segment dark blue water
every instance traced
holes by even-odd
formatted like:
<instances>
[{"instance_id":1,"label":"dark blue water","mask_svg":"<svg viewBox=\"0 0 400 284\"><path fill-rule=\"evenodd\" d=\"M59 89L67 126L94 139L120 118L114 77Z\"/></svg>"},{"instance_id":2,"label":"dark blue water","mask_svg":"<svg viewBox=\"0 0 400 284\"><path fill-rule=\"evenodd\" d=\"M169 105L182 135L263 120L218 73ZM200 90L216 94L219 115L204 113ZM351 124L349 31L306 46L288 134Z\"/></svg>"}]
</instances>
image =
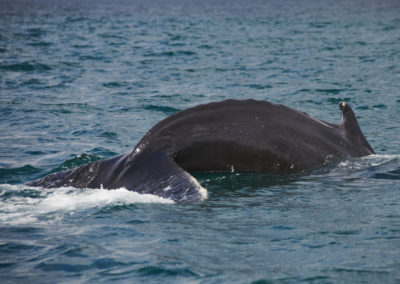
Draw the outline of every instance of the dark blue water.
<instances>
[{"instance_id":1,"label":"dark blue water","mask_svg":"<svg viewBox=\"0 0 400 284\"><path fill-rule=\"evenodd\" d=\"M95 283L99 282L154 283L400 283L400 1L240 1L236 0L200 1L181 0L161 1L122 1L0 0L0 283ZM167 116L191 106L228 98L264 99L296 108L329 122L339 122L338 102L345 101L353 106L365 135L378 155L349 160L295 176L276 176L236 173L195 173L196 177L209 192L208 200L191 204L177 204L152 196L119 190L61 188L47 189L26 187L23 183L46 174L129 151L154 124Z\"/></svg>"}]
</instances>

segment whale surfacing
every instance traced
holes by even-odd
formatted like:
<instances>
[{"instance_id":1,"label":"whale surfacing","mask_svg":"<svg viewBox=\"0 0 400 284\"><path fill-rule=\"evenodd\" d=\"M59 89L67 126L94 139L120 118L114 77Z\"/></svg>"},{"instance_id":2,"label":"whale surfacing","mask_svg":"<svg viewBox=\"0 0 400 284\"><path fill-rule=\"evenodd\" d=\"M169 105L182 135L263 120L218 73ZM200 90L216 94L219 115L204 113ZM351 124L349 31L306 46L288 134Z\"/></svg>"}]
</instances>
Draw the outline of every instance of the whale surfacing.
<instances>
[{"instance_id":1,"label":"whale surfacing","mask_svg":"<svg viewBox=\"0 0 400 284\"><path fill-rule=\"evenodd\" d=\"M343 102L338 105L343 115L339 124L332 124L312 117L307 114L283 105L249 99L247 100L228 100L201 105L184 110L164 119L151 128L131 152L104 160L93 162L75 169L54 173L29 183L30 186L40 186L48 188L66 186L82 188L101 188L113 189L124 187L135 192L153 194L179 202L204 200L207 196L207 191L188 172L193 171L220 171L261 172L277 174L297 173L323 164L328 160L337 160L374 154L374 151L362 133L354 113L350 106Z\"/></svg>"}]
</instances>

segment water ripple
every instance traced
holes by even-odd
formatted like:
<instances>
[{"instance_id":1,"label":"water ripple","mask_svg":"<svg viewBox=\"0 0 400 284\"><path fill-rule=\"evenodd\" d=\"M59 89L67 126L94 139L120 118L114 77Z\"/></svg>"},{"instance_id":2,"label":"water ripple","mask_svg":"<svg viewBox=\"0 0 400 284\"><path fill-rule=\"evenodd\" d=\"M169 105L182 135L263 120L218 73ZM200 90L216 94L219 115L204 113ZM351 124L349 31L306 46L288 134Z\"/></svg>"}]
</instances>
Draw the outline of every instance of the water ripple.
<instances>
[{"instance_id":1,"label":"water ripple","mask_svg":"<svg viewBox=\"0 0 400 284\"><path fill-rule=\"evenodd\" d=\"M57 282L109 282L294 283L298 282L399 283L399 168L399 51L400 7L397 1L330 1L298 1L293 5L280 1L203 0L135 1L65 1L1 0L0 5L0 182L0 283ZM346 101L352 105L364 133L378 154L325 165L312 171L290 176L276 176L247 173L194 173L210 194L205 202L178 205L150 196L141 196L123 189L118 190L61 188L49 189L26 187L23 183L53 171L69 169L82 164L130 151L149 129L160 120L176 112L199 104L228 98L241 99L251 98L282 103L329 122L340 121L339 101Z\"/></svg>"},{"instance_id":2,"label":"water ripple","mask_svg":"<svg viewBox=\"0 0 400 284\"><path fill-rule=\"evenodd\" d=\"M0 69L7 71L11 71L16 72L20 71L24 72L43 71L48 71L53 69L48 65L41 63L40 63L33 61L27 62L29 61L24 61L26 62L12 64L6 65L0 65Z\"/></svg>"}]
</instances>

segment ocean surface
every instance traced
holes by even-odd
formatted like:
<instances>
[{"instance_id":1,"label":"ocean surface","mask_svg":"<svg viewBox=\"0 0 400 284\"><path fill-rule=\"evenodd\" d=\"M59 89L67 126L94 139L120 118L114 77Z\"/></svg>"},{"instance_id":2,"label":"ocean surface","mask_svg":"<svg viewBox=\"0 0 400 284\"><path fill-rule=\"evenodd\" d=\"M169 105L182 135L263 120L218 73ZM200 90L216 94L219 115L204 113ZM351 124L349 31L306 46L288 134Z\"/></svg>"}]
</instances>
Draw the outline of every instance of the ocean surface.
<instances>
[{"instance_id":1,"label":"ocean surface","mask_svg":"<svg viewBox=\"0 0 400 284\"><path fill-rule=\"evenodd\" d=\"M176 0L122 1L0 0L0 283L352 283L400 283L400 1L312 1ZM362 130L377 154L368 157L345 160L310 172L287 176L245 173L193 173L209 193L207 201L179 205L152 195L141 195L121 188L116 190L63 188L47 189L28 187L24 183L54 172L130 151L147 131L160 120L178 111L200 104L229 98L266 100L287 105L329 122L336 123L340 120L339 101L346 101L354 108Z\"/></svg>"}]
</instances>

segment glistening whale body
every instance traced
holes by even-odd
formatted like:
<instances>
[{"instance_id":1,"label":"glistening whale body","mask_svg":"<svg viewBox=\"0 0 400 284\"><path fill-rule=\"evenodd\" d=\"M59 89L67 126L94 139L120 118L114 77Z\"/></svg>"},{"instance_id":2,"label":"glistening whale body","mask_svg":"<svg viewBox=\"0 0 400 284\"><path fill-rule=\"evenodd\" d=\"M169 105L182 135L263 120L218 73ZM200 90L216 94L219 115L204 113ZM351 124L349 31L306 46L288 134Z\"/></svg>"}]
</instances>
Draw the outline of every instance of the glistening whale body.
<instances>
[{"instance_id":1,"label":"glistening whale body","mask_svg":"<svg viewBox=\"0 0 400 284\"><path fill-rule=\"evenodd\" d=\"M361 131L353 111L349 105L343 102L338 105L342 113L342 118L339 124L331 124L312 117L307 114L285 106L264 101L250 100L228 100L201 105L177 113L159 122L146 134L131 152L104 160L93 162L75 169L54 173L29 183L28 185L48 188L66 186L82 188L101 188L113 189L124 187L129 190L141 193L148 193L171 199L178 202L204 200L207 196L207 192L188 171L221 171L262 172L274 174L294 173L313 168L330 160L337 160L374 154L374 152Z\"/></svg>"}]
</instances>

